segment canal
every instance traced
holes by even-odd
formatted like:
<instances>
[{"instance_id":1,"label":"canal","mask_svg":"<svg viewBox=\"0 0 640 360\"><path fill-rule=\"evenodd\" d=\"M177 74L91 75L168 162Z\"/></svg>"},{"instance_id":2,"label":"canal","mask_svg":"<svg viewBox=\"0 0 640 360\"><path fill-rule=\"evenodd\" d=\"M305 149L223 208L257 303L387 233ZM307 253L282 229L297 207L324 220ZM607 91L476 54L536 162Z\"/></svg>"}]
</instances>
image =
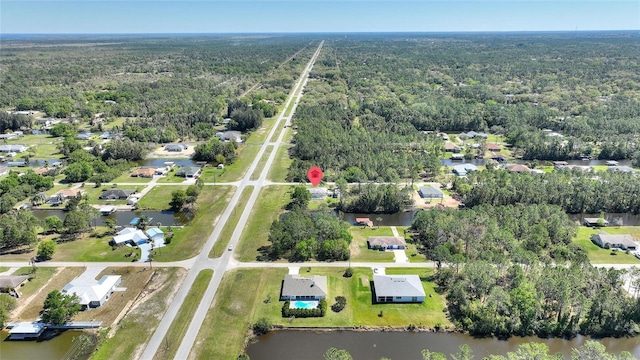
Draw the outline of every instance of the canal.
<instances>
[{"instance_id":1,"label":"canal","mask_svg":"<svg viewBox=\"0 0 640 360\"><path fill-rule=\"evenodd\" d=\"M513 337L507 340L499 340L495 338L474 338L468 335L456 333L402 332L377 332L331 331L324 332L312 331L277 331L259 337L256 341L248 346L247 353L252 360L291 359L322 359L326 350L332 347L349 351L354 359L362 360L366 359L376 360L385 357L396 360L422 359L421 350L426 349L448 355L457 353L461 344L469 344L477 360L492 354L503 355L517 349L519 345L530 342L543 342L549 346L551 353L563 353L567 359L571 353L571 349L583 345L588 338L582 335L570 340L556 338L550 339L542 339L535 337ZM640 360L640 336L631 338L608 338L597 340L606 346L608 352L617 353L627 350Z\"/></svg>"},{"instance_id":2,"label":"canal","mask_svg":"<svg viewBox=\"0 0 640 360\"><path fill-rule=\"evenodd\" d=\"M82 331L65 331L50 339L41 341L10 341L6 339L8 336L8 331L4 330L0 332L0 359L23 360L31 360L40 359L44 360L55 359L63 359L72 348L74 339L83 333ZM75 358L81 360L88 358L88 356Z\"/></svg>"},{"instance_id":3,"label":"canal","mask_svg":"<svg viewBox=\"0 0 640 360\"><path fill-rule=\"evenodd\" d=\"M152 218L151 225L155 225L159 222L163 226L185 226L190 220L189 216L182 213L169 211L118 211L107 216L101 216L95 220L95 224L90 225L105 226L105 219L110 218L116 220L116 226L127 226L133 218L137 217L146 216ZM49 216L56 216L62 220L66 217L66 212L61 210L32 210L34 216L41 220Z\"/></svg>"}]
</instances>

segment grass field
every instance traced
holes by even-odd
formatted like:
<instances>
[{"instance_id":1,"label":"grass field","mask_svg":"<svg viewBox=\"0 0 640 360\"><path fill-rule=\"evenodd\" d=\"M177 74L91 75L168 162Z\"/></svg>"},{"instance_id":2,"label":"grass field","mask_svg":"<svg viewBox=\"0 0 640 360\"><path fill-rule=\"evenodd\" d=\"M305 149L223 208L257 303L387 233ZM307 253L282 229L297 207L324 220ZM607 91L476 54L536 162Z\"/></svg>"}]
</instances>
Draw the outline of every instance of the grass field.
<instances>
[{"instance_id":1,"label":"grass field","mask_svg":"<svg viewBox=\"0 0 640 360\"><path fill-rule=\"evenodd\" d=\"M424 327L434 327L439 324L444 327L451 326L443 311L445 304L444 299L434 291L434 283L423 280L423 286L427 297L423 304L372 304L370 282L373 278L371 269L355 268L352 278L343 278L344 269L315 267L309 269L304 267L300 269L300 275L327 275L328 285L328 295L327 300L329 307L324 318L298 318L293 320L281 318L281 309L283 302L279 301L281 283L287 269L238 269L225 274L215 299L205 319L190 357L195 358L220 359L234 359L241 353L247 332L251 324L264 317L270 320L272 324L290 327L351 327L355 326L406 327L411 324ZM418 269L387 269L387 274L417 274L424 278L431 274L432 270ZM346 307L338 314L329 309L336 296L344 296L347 300ZM381 310L384 316L379 316Z\"/></svg>"},{"instance_id":2,"label":"grass field","mask_svg":"<svg viewBox=\"0 0 640 360\"><path fill-rule=\"evenodd\" d=\"M117 126L121 126L127 119L134 120L135 122L136 118L132 118L118 117L113 121L106 123L103 124L103 129L106 130L110 130L114 127Z\"/></svg>"},{"instance_id":3,"label":"grass field","mask_svg":"<svg viewBox=\"0 0 640 360\"><path fill-rule=\"evenodd\" d=\"M36 319L43 308L43 304L49 292L62 289L69 282L86 270L80 267L68 267L63 269L56 275L50 278L51 280L47 282L46 280L40 284L32 294L37 293L31 301L22 310L16 317L14 320L32 321ZM42 275L39 268L36 273L36 278ZM26 284L24 288L25 288L32 284ZM26 293L26 289L23 293Z\"/></svg>"},{"instance_id":4,"label":"grass field","mask_svg":"<svg viewBox=\"0 0 640 360\"><path fill-rule=\"evenodd\" d=\"M185 181L185 177L180 177L175 175L179 169L174 167L170 171L166 176L160 178L157 182L160 183L181 183Z\"/></svg>"},{"instance_id":5,"label":"grass field","mask_svg":"<svg viewBox=\"0 0 640 360\"><path fill-rule=\"evenodd\" d=\"M110 183L136 183L145 184L151 182L152 178L140 177L132 177L128 171L111 181Z\"/></svg>"},{"instance_id":6,"label":"grass field","mask_svg":"<svg viewBox=\"0 0 640 360\"><path fill-rule=\"evenodd\" d=\"M352 226L349 230L353 238L350 248L351 252L351 260L355 262L393 262L394 257L393 252L381 251L368 249L367 242L368 237L373 236L393 236L391 228L386 226L380 228L376 227L371 228L367 227L363 228L362 226Z\"/></svg>"},{"instance_id":7,"label":"grass field","mask_svg":"<svg viewBox=\"0 0 640 360\"><path fill-rule=\"evenodd\" d=\"M236 188L229 186L204 186L197 200L198 212L194 219L186 226L179 229L175 229L173 238L170 244L165 247L154 257L154 261L174 261L188 259L198 254L202 249L202 247L212 232L214 226L230 200Z\"/></svg>"},{"instance_id":8,"label":"grass field","mask_svg":"<svg viewBox=\"0 0 640 360\"><path fill-rule=\"evenodd\" d=\"M201 177L203 181L207 183L218 182L228 182L240 180L245 174L251 164L257 155L260 149L260 144L244 144L237 150L238 154L235 162L229 165L225 165L224 169L206 168Z\"/></svg>"},{"instance_id":9,"label":"grass field","mask_svg":"<svg viewBox=\"0 0 640 360\"><path fill-rule=\"evenodd\" d=\"M152 280L143 289L143 294L134 300L132 309L114 326L110 330L115 331L114 335L110 337L103 335L96 351L92 356L92 360L128 359L139 358L144 347L154 332L180 284L186 272L183 268L160 268L154 270Z\"/></svg>"},{"instance_id":10,"label":"grass field","mask_svg":"<svg viewBox=\"0 0 640 360\"><path fill-rule=\"evenodd\" d=\"M267 186L262 188L255 204L251 212L249 220L242 233L237 249L238 258L242 261L255 261L259 254L258 248L268 244L268 235L271 224L284 211L283 208L290 200L289 192L291 188L290 186Z\"/></svg>"},{"instance_id":11,"label":"grass field","mask_svg":"<svg viewBox=\"0 0 640 360\"><path fill-rule=\"evenodd\" d=\"M253 186L246 186L243 191L236 206L231 214L214 246L208 256L212 258L220 257L227 250L227 246L241 216L247 202L253 190Z\"/></svg>"},{"instance_id":12,"label":"grass field","mask_svg":"<svg viewBox=\"0 0 640 360\"><path fill-rule=\"evenodd\" d=\"M33 275L31 266L25 268L21 268L15 271L12 275L18 276L19 275L27 275L31 276L31 279L19 289L19 290L22 295L22 299L25 299L32 295L36 292L50 279L54 276L58 270L57 268L43 267L36 267L36 271Z\"/></svg>"},{"instance_id":13,"label":"grass field","mask_svg":"<svg viewBox=\"0 0 640 360\"><path fill-rule=\"evenodd\" d=\"M274 148L273 146L268 146L263 154L256 167L254 171L251 175L250 180L257 180L260 176L269 157Z\"/></svg>"},{"instance_id":14,"label":"grass field","mask_svg":"<svg viewBox=\"0 0 640 360\"><path fill-rule=\"evenodd\" d=\"M150 210L165 210L170 209L170 204L172 197L172 192L181 189L186 190L187 186L181 185L177 185L175 186L155 186L143 197L142 197L138 203L138 207L141 209Z\"/></svg>"},{"instance_id":15,"label":"grass field","mask_svg":"<svg viewBox=\"0 0 640 360\"><path fill-rule=\"evenodd\" d=\"M261 128L256 131L252 132L248 138L246 139L245 143L250 144L257 144L261 145L265 140L277 120L277 116L272 117L264 119Z\"/></svg>"},{"instance_id":16,"label":"grass field","mask_svg":"<svg viewBox=\"0 0 640 360\"><path fill-rule=\"evenodd\" d=\"M15 158L23 158L28 156L33 159L44 160L56 160L62 158L64 154L60 154L57 148L57 145L45 143L46 144L31 145L28 151L18 154Z\"/></svg>"},{"instance_id":17,"label":"grass field","mask_svg":"<svg viewBox=\"0 0 640 360\"><path fill-rule=\"evenodd\" d=\"M213 275L213 270L207 269L201 271L197 276L178 313L161 344L176 344L173 346L161 346L153 359L173 359L184 336L203 295L206 290Z\"/></svg>"},{"instance_id":18,"label":"grass field","mask_svg":"<svg viewBox=\"0 0 640 360\"><path fill-rule=\"evenodd\" d=\"M602 229L597 229L581 226L579 229L577 234L573 241L583 247L587 252L590 262L596 264L636 264L640 265L640 260L636 258L631 254L627 254L623 251L613 251L601 248L595 244L590 239L591 235L596 234L602 231L612 234L629 234L636 239L640 239L640 227L636 226L609 227Z\"/></svg>"}]
</instances>

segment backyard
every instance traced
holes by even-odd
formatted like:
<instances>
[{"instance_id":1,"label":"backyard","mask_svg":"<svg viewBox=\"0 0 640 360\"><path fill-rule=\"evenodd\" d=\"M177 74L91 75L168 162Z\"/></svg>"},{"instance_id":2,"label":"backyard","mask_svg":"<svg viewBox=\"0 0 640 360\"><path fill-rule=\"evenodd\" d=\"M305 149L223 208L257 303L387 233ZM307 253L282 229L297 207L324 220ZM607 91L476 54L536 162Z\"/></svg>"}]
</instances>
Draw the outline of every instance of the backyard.
<instances>
[{"instance_id":1,"label":"backyard","mask_svg":"<svg viewBox=\"0 0 640 360\"><path fill-rule=\"evenodd\" d=\"M594 228L581 226L578 230L577 234L573 241L584 248L587 252L590 262L594 264L636 264L640 265L640 260L636 258L631 254L627 254L623 251L615 251L604 249L598 246L591 241L591 235L596 234L603 231L609 234L629 234L636 239L640 239L640 226L607 227L602 229L596 229Z\"/></svg>"}]
</instances>

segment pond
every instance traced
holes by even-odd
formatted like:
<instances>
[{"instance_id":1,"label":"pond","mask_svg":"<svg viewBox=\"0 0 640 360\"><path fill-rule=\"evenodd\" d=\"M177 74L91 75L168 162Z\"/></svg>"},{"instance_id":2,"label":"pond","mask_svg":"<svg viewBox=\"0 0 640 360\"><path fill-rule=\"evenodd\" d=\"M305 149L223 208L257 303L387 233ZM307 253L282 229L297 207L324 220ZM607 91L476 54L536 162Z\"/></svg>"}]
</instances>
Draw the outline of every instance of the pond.
<instances>
[{"instance_id":1,"label":"pond","mask_svg":"<svg viewBox=\"0 0 640 360\"><path fill-rule=\"evenodd\" d=\"M325 332L309 331L289 331L273 332L259 337L257 341L248 346L247 353L252 360L291 359L322 359L326 350L332 347L349 351L354 359L379 359L384 356L393 359L422 359L421 351L425 349L446 354L458 353L460 344L468 344L472 349L476 360L492 354L501 355L516 350L519 345L530 342L544 342L549 346L551 354L561 352L568 358L572 348L581 346L589 338L580 336L570 340L556 338L550 339L542 339L535 337L514 337L507 340L499 340L495 338L474 338L468 335L456 333L402 332L376 332L330 331ZM608 352L618 353L622 351L630 351L635 357L640 359L640 336L631 338L607 338L598 340L607 347Z\"/></svg>"},{"instance_id":2,"label":"pond","mask_svg":"<svg viewBox=\"0 0 640 360\"><path fill-rule=\"evenodd\" d=\"M82 334L82 331L65 331L50 339L42 341L10 341L5 339L8 337L8 331L0 331L0 358L5 359L19 360L48 359L63 359L73 346L73 339ZM81 360L85 359L89 356L85 356L76 359Z\"/></svg>"},{"instance_id":3,"label":"pond","mask_svg":"<svg viewBox=\"0 0 640 360\"><path fill-rule=\"evenodd\" d=\"M620 213L604 213L604 219L608 221L610 226L640 226L640 214ZM582 224L583 218L599 218L601 214L568 214L569 218Z\"/></svg>"},{"instance_id":4,"label":"pond","mask_svg":"<svg viewBox=\"0 0 640 360\"><path fill-rule=\"evenodd\" d=\"M190 220L187 215L180 213L175 213L171 211L118 211L107 216L101 216L95 220L95 226L101 226L105 225L104 219L108 218L115 219L117 226L127 226L132 219L136 217L146 216L152 218L153 218L152 223L154 226L158 221L164 226L185 226ZM39 219L43 219L49 216L56 216L62 220L66 217L66 212L61 210L42 210L32 210L33 214Z\"/></svg>"},{"instance_id":5,"label":"pond","mask_svg":"<svg viewBox=\"0 0 640 360\"><path fill-rule=\"evenodd\" d=\"M164 166L164 162L173 162L177 166L195 166L196 162L190 159L180 158L173 159L169 158L152 158L148 159L144 159L136 162L141 166L146 167L154 167L156 168Z\"/></svg>"},{"instance_id":6,"label":"pond","mask_svg":"<svg viewBox=\"0 0 640 360\"><path fill-rule=\"evenodd\" d=\"M351 225L355 225L355 218L368 218L373 222L375 226L410 226L413 220L415 212L413 211L408 211L406 212L399 212L391 214L378 214L372 213L368 214L364 213L350 213L338 212L337 215L339 218L351 224ZM379 218L383 220L380 221L376 220Z\"/></svg>"}]
</instances>

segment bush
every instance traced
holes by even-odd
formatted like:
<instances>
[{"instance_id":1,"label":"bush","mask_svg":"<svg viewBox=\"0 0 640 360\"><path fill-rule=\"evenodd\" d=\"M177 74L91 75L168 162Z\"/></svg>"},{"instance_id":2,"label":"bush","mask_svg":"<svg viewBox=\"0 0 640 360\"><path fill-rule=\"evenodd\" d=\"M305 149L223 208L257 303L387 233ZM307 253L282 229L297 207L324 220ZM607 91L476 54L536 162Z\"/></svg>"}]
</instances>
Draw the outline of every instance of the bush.
<instances>
[{"instance_id":1,"label":"bush","mask_svg":"<svg viewBox=\"0 0 640 360\"><path fill-rule=\"evenodd\" d=\"M343 277L348 278L352 277L353 275L353 271L350 267L346 269L343 275Z\"/></svg>"},{"instance_id":2,"label":"bush","mask_svg":"<svg viewBox=\"0 0 640 360\"><path fill-rule=\"evenodd\" d=\"M51 240L44 240L39 243L37 252L37 256L39 260L50 260L52 257L55 251L56 245L55 241Z\"/></svg>"},{"instance_id":3,"label":"bush","mask_svg":"<svg viewBox=\"0 0 640 360\"><path fill-rule=\"evenodd\" d=\"M282 316L286 318L293 317L299 318L316 317L323 317L326 315L327 303L325 299L321 299L319 303L318 307L313 309L306 309L290 308L290 301L286 300L282 308Z\"/></svg>"},{"instance_id":4,"label":"bush","mask_svg":"<svg viewBox=\"0 0 640 360\"><path fill-rule=\"evenodd\" d=\"M338 296L335 298L336 302L331 307L332 311L337 312L335 313L342 311L346 305L346 298L342 296Z\"/></svg>"},{"instance_id":5,"label":"bush","mask_svg":"<svg viewBox=\"0 0 640 360\"><path fill-rule=\"evenodd\" d=\"M253 331L255 335L262 335L268 333L272 327L271 323L268 319L263 317L264 318L260 318L257 322L253 324Z\"/></svg>"}]
</instances>

